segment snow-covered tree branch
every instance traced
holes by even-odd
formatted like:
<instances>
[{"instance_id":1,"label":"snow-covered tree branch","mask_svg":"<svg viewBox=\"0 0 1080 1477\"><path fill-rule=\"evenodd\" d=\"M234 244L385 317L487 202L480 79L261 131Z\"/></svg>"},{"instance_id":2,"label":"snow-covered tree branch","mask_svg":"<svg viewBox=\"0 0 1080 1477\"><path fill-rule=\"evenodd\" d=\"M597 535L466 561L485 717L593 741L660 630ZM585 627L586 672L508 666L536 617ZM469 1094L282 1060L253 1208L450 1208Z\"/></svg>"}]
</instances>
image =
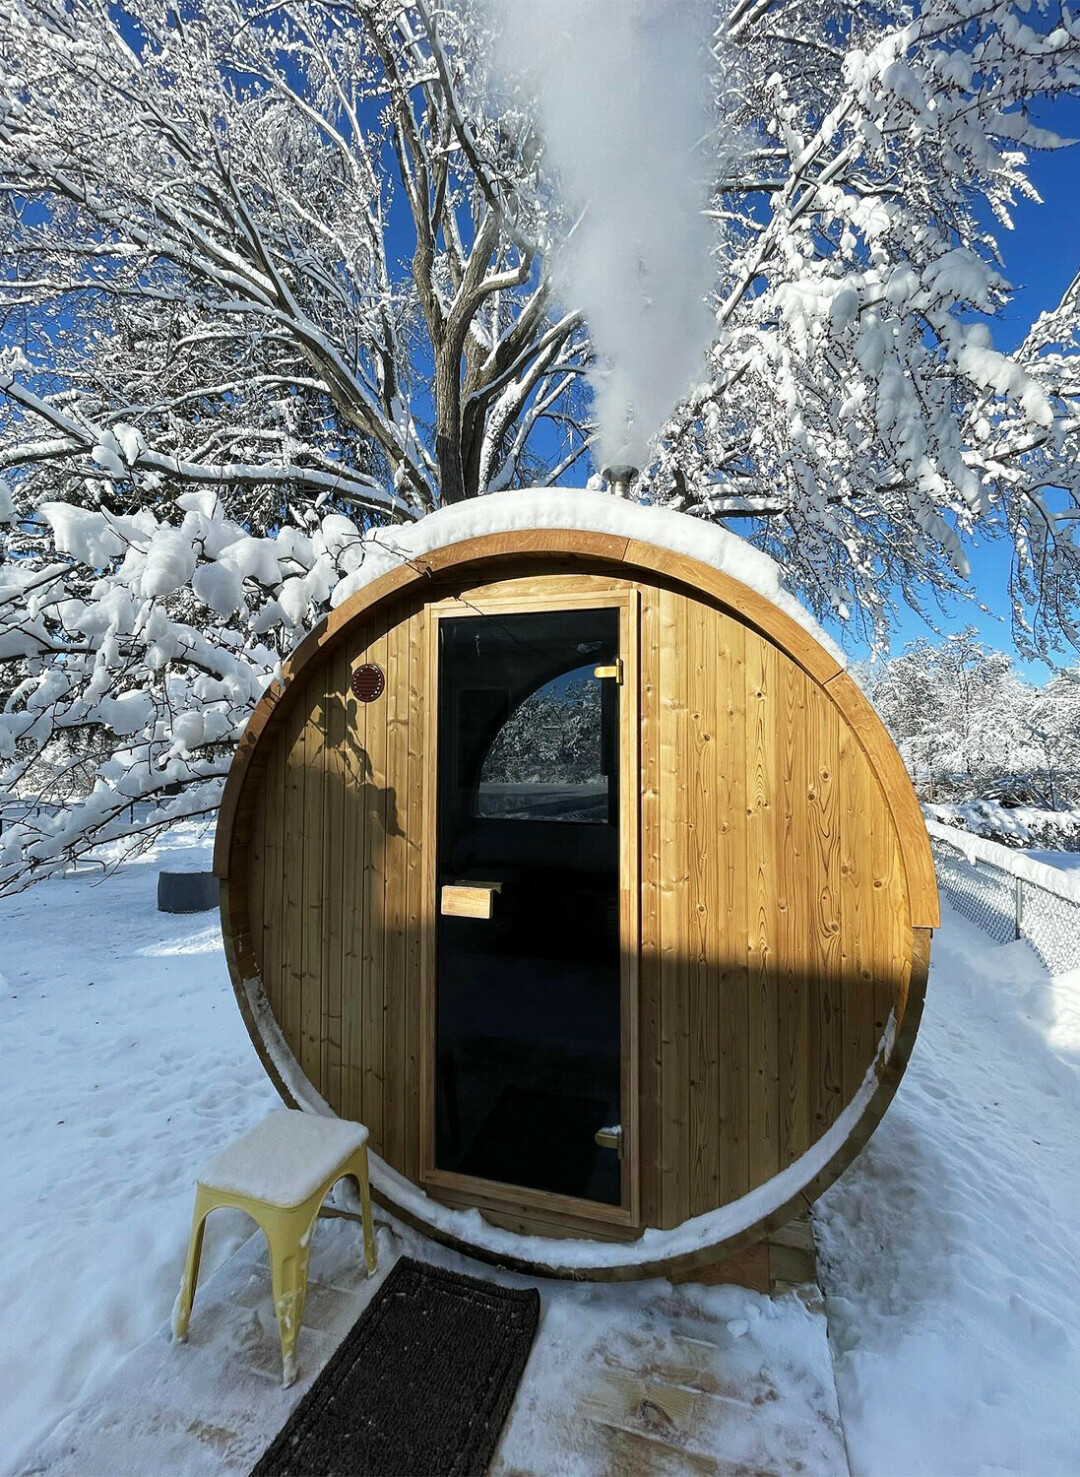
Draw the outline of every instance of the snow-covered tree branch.
<instances>
[{"instance_id":1,"label":"snow-covered tree branch","mask_svg":"<svg viewBox=\"0 0 1080 1477\"><path fill-rule=\"evenodd\" d=\"M1006 355L992 346L992 319L1010 296L1001 251L1016 199L1035 195L1024 170L1029 153L1062 142L1031 120L1033 106L1077 87L1080 27L1070 12L1050 3L1031 8L987 0L941 0L919 7L846 7L806 0L736 0L716 37L725 64L724 120L743 129L749 144L737 169L727 168L716 186L715 212L725 222L713 377L678 414L663 437L652 485L686 484L691 508L708 516L761 514L754 538L789 566L818 610L888 624L897 596L922 609L933 592L962 586L967 574L966 539L973 532L1010 539L1014 549L1013 604L1017 639L1024 649L1046 653L1062 635L1074 641L1079 565L1075 523L1058 519L1044 493L1053 486L1080 508L1079 304L1074 284L1056 313L1045 315L1018 354Z\"/></svg>"},{"instance_id":2,"label":"snow-covered tree branch","mask_svg":"<svg viewBox=\"0 0 1080 1477\"><path fill-rule=\"evenodd\" d=\"M102 835L147 834L170 816L213 808L233 742L261 688L362 557L363 530L496 489L584 474L593 436L588 327L557 268L559 244L574 228L527 97L494 105L488 76L493 0L437 5L396 0L208 0L193 8L155 0L0 0L0 669L0 744L6 792L68 805L0 836L0 891L65 864ZM734 525L786 565L791 583L817 610L883 636L898 598L920 605L964 584L969 535L1010 539L1017 639L1034 651L1075 636L1080 522L1060 517L1065 500L1080 508L1080 295L1074 286L1012 355L992 347L993 318L1010 296L1001 247L1031 151L1061 142L1032 121L1033 109L1078 84L1080 23L1052 0L936 0L857 7L825 0L736 0L715 9L713 192L715 340L700 382L656 435L640 491ZM97 765L93 793L72 806L89 765Z\"/></svg>"}]
</instances>

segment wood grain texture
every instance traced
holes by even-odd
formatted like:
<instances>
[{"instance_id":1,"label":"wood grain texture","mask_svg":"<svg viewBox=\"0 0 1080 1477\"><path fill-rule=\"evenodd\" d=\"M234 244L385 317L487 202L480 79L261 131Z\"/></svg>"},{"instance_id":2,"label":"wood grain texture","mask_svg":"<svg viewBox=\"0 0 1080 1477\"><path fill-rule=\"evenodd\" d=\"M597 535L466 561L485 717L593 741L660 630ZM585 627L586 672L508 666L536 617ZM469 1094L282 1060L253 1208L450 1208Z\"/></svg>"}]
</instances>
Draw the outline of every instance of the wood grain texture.
<instances>
[{"instance_id":1,"label":"wood grain texture","mask_svg":"<svg viewBox=\"0 0 1080 1477\"><path fill-rule=\"evenodd\" d=\"M305 696L307 711L303 740L302 800L303 812L296 842L302 852L300 975L301 1069L321 1093L326 1011L326 978L323 967L324 912L328 878L325 866L324 841L326 803L325 748L327 666L315 669L308 681Z\"/></svg>"},{"instance_id":2,"label":"wood grain texture","mask_svg":"<svg viewBox=\"0 0 1080 1477\"><path fill-rule=\"evenodd\" d=\"M917 800L898 754L865 696L834 660L799 624L742 583L690 557L637 541L579 530L529 530L464 541L401 565L359 591L321 621L287 662L281 683L272 683L256 706L226 779L214 852L214 870L219 877L228 877L240 801L248 782L248 771L256 751L281 722L280 701L291 699L307 665L325 660L336 645L347 639L366 613L407 599L419 600L474 586L496 568L500 578L534 578L569 562L582 572L605 565L608 577L632 578L643 587L657 584L659 575L683 583L686 590L716 602L767 637L818 682L829 687L832 698L858 736L880 780L896 826L914 926L937 927L940 919L932 856Z\"/></svg>"},{"instance_id":3,"label":"wood grain texture","mask_svg":"<svg viewBox=\"0 0 1080 1477\"><path fill-rule=\"evenodd\" d=\"M352 692L349 679L354 668L364 660L370 640L370 626L358 623L354 630L354 641L345 650L345 660L338 670L337 700L345 703L345 738L341 758L342 855L343 859L341 963L342 991L341 1053L341 1106L331 1100L331 1105L344 1116L363 1120L361 1046L364 985L363 978L363 931L365 916L361 891L361 876L367 825L368 769L364 707Z\"/></svg>"},{"instance_id":4,"label":"wood grain texture","mask_svg":"<svg viewBox=\"0 0 1080 1477\"><path fill-rule=\"evenodd\" d=\"M775 880L777 920L777 960L779 1083L779 1168L794 1162L812 1137L809 1119L809 1062L808 1041L811 988L807 972L800 967L805 912L800 904L806 895L808 843L805 820L808 793L807 746L804 740L806 722L807 686L795 664L779 661L778 698L782 705L782 721L777 727L772 758L775 774L777 843Z\"/></svg>"},{"instance_id":5,"label":"wood grain texture","mask_svg":"<svg viewBox=\"0 0 1080 1477\"><path fill-rule=\"evenodd\" d=\"M660 610L659 591L645 587L641 592L640 701L640 756L641 918L639 1008L640 1030L639 1063L640 1085L639 1108L639 1152L642 1216L646 1224L661 1224L661 1096L663 1085L662 1052L662 984L660 930L660 826L659 821L660 767Z\"/></svg>"},{"instance_id":6,"label":"wood grain texture","mask_svg":"<svg viewBox=\"0 0 1080 1477\"><path fill-rule=\"evenodd\" d=\"M872 1073L880 1085L865 1118L872 1127L899 1078L921 1009L931 897L918 856L924 846L893 765L881 756L880 726L849 679L799 646L789 651L751 610L676 583L673 557L655 555L663 574L645 578L638 563L590 575L585 557L571 572L553 576L507 538L494 557L476 551L459 567L448 551L425 583L397 572L389 601L361 601L353 618L333 621L292 660L283 685L266 696L243 744L216 854L230 968L238 985L257 974L271 1011L306 1076L334 1110L369 1124L374 1150L410 1180L421 1176L426 1026L423 977L436 906L433 875L434 773L427 630L432 602L462 597L504 609L515 603L515 566L523 609L560 586L569 603L614 594L640 602L640 661L625 689L638 709L631 781L640 798L627 948L638 976L636 1143L640 1177L640 1225L671 1226L741 1197L805 1154ZM384 668L387 692L372 704L357 703L347 681L355 666L373 660ZM484 1207L524 1226L542 1213L494 1194ZM878 1058L890 1012L899 1030L891 1056ZM591 1224L564 1208L546 1226ZM801 1205L828 1182L831 1165L802 1194ZM244 999L240 1003L254 1035L259 1027ZM499 575L485 595L484 569Z\"/></svg>"},{"instance_id":7,"label":"wood grain texture","mask_svg":"<svg viewBox=\"0 0 1080 1477\"><path fill-rule=\"evenodd\" d=\"M873 771L883 800L891 816L902 863L912 928L937 928L940 924L940 909L934 864L928 836L917 799L899 753L870 703L849 675L842 671L828 680L824 688L861 745Z\"/></svg>"},{"instance_id":8,"label":"wood grain texture","mask_svg":"<svg viewBox=\"0 0 1080 1477\"><path fill-rule=\"evenodd\" d=\"M840 891L841 875L841 812L839 798L839 723L835 711L817 686L807 690L806 738L808 759L807 824L808 848L806 871L809 894L803 960L811 985L808 1038L810 1058L810 1116L815 1140L832 1125L844 1105L842 1076L843 1024L841 999L845 933L851 925L842 915ZM864 1066L868 1070L874 1055L869 1052ZM851 762L859 762L859 757L852 752Z\"/></svg>"},{"instance_id":9,"label":"wood grain texture","mask_svg":"<svg viewBox=\"0 0 1080 1477\"><path fill-rule=\"evenodd\" d=\"M721 847L692 819L688 827L688 886L696 902L690 916L688 978L690 1102L689 1129L689 1203L716 1204L721 1201L720 1138L717 1105L720 1101L720 999L718 971L708 943L721 895ZM715 652L706 645L704 625L692 618L692 607L683 601L686 611L686 660L692 673L684 759L690 791L688 810L692 817L716 813L716 793L722 781L717 767L718 666Z\"/></svg>"},{"instance_id":10,"label":"wood grain texture","mask_svg":"<svg viewBox=\"0 0 1080 1477\"><path fill-rule=\"evenodd\" d=\"M898 997L910 956L910 932L900 851L892 819L863 748L819 683L768 639L716 607L667 589L642 593L645 628L654 638L654 654L643 656L643 776L643 932L642 937L643 1115L658 1115L641 1132L659 1147L658 1184L642 1188L659 1224L667 1227L741 1197L799 1158L827 1130L873 1068L889 1007Z\"/></svg>"},{"instance_id":11,"label":"wood grain texture","mask_svg":"<svg viewBox=\"0 0 1080 1477\"><path fill-rule=\"evenodd\" d=\"M686 600L670 592L661 590L659 601L659 650L661 681L659 704L660 752L658 773L660 788L660 822L658 833L660 916L660 957L661 1169L660 1200L666 1216L668 1207L689 1203L690 1067L688 968L692 920L690 915L689 832L695 815L686 762L688 684L665 683L663 675L684 664L686 647Z\"/></svg>"},{"instance_id":12,"label":"wood grain texture","mask_svg":"<svg viewBox=\"0 0 1080 1477\"><path fill-rule=\"evenodd\" d=\"M705 944L716 971L718 988L720 1083L715 1111L719 1121L721 1203L728 1203L746 1193L750 1186L749 1145L750 1062L749 1053L749 892L744 843L748 803L746 743L747 710L745 674L747 638L753 636L738 622L716 622L713 612L705 623L707 639L715 636L718 659L716 709L713 719L718 737L716 807L712 817L703 828L702 845L716 847L719 854L720 891L715 926Z\"/></svg>"},{"instance_id":13,"label":"wood grain texture","mask_svg":"<svg viewBox=\"0 0 1080 1477\"><path fill-rule=\"evenodd\" d=\"M779 810L774 757L784 745L784 712L777 649L759 636L748 633L746 668L746 760L747 794L745 845L748 915L749 1184L753 1187L772 1177L779 1169L779 974L788 970L781 952L781 898L777 885L784 839L778 833Z\"/></svg>"},{"instance_id":14,"label":"wood grain texture","mask_svg":"<svg viewBox=\"0 0 1080 1477\"><path fill-rule=\"evenodd\" d=\"M386 1149L384 1130L384 1018L386 999L385 960L386 928L384 891L388 862L386 855L388 778L386 745L388 712L391 700L386 692L378 701L358 704L357 732L363 732L365 806L362 850L356 860L358 889L356 904L362 918L362 939L359 980L361 996L360 1022L361 1118L371 1132L373 1144ZM377 626L362 658L354 659L353 666L374 662L385 671L387 659L387 635Z\"/></svg>"},{"instance_id":15,"label":"wood grain texture","mask_svg":"<svg viewBox=\"0 0 1080 1477\"><path fill-rule=\"evenodd\" d=\"M387 1159L401 1165L406 1158L409 1129L407 1110L408 1087L404 1041L412 1027L407 1016L408 909L407 904L408 872L406 839L409 833L409 730L411 717L409 703L409 622L392 625L387 632L386 665L385 779L387 790L383 829L381 924L384 938L383 961L383 1049L382 1053L383 1141Z\"/></svg>"},{"instance_id":16,"label":"wood grain texture","mask_svg":"<svg viewBox=\"0 0 1080 1477\"><path fill-rule=\"evenodd\" d=\"M345 851L345 807L342 801L346 780L348 734L345 695L348 685L349 666L345 649L337 650L327 662L325 733L326 737L323 766L324 808L323 819L324 835L323 926L320 963L323 989L322 1066L322 1093L329 1102L342 1102L343 1022L344 977L343 956L347 877L349 871Z\"/></svg>"},{"instance_id":17,"label":"wood grain texture","mask_svg":"<svg viewBox=\"0 0 1080 1477\"><path fill-rule=\"evenodd\" d=\"M272 922L279 930L279 968L277 1017L291 1049L300 1059L303 986L303 921L308 884L303 867L303 842L305 819L305 737L308 715L303 702L296 702L290 710L282 737L284 782L282 845L282 897L280 913Z\"/></svg>"}]
</instances>

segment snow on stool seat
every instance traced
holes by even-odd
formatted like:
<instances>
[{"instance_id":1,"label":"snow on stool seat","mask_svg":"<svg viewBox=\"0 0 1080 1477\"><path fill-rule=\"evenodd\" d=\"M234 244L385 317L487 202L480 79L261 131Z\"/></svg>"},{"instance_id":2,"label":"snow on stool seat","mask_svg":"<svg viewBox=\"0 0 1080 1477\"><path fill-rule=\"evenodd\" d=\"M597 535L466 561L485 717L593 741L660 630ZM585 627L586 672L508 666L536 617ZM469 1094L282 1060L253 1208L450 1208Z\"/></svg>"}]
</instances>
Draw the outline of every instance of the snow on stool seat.
<instances>
[{"instance_id":1,"label":"snow on stool seat","mask_svg":"<svg viewBox=\"0 0 1080 1477\"><path fill-rule=\"evenodd\" d=\"M376 1268L376 1253L371 1214L367 1156L368 1128L358 1123L286 1108L271 1113L253 1129L210 1159L198 1176L187 1264L173 1311L173 1334L177 1340L185 1340L198 1276L206 1216L214 1209L226 1206L243 1210L255 1220L266 1237L270 1259L274 1300L283 1356L283 1384L290 1385L296 1377L296 1347L304 1311L312 1229L326 1194L341 1178L355 1178L361 1197L365 1262L370 1275Z\"/></svg>"},{"instance_id":2,"label":"snow on stool seat","mask_svg":"<svg viewBox=\"0 0 1080 1477\"><path fill-rule=\"evenodd\" d=\"M310 1197L343 1161L368 1142L368 1129L361 1124L308 1112L284 1109L272 1112L245 1135L212 1157L198 1175L199 1183L213 1189L260 1199L277 1206L294 1206Z\"/></svg>"}]
</instances>

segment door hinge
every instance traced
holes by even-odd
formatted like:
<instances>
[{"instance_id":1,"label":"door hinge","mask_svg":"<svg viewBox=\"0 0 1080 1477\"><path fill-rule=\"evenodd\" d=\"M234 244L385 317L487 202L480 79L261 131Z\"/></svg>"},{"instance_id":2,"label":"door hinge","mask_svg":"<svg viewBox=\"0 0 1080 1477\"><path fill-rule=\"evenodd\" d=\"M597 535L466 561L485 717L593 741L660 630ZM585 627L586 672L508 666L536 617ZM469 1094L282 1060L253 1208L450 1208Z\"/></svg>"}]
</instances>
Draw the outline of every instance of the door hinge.
<instances>
[{"instance_id":1,"label":"door hinge","mask_svg":"<svg viewBox=\"0 0 1080 1477\"><path fill-rule=\"evenodd\" d=\"M594 667L594 677L598 679L607 679L612 680L621 685L624 679L623 661L621 657L616 657L614 664Z\"/></svg>"},{"instance_id":2,"label":"door hinge","mask_svg":"<svg viewBox=\"0 0 1080 1477\"><path fill-rule=\"evenodd\" d=\"M623 1132L620 1124L615 1126L598 1129L594 1136L596 1144L603 1148L615 1149L619 1158L623 1158Z\"/></svg>"}]
</instances>

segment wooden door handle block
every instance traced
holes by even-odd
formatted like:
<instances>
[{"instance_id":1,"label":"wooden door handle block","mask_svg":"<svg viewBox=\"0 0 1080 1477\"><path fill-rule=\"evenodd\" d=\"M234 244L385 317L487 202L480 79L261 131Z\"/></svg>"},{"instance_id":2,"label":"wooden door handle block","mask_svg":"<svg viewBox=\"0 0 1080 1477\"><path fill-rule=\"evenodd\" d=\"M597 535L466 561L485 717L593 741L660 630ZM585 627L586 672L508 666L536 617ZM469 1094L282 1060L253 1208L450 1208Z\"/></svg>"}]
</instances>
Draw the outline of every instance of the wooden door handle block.
<instances>
[{"instance_id":1,"label":"wooden door handle block","mask_svg":"<svg viewBox=\"0 0 1080 1477\"><path fill-rule=\"evenodd\" d=\"M501 882L457 883L443 886L441 892L440 910L443 915L487 920L493 916L493 896L501 890Z\"/></svg>"}]
</instances>

